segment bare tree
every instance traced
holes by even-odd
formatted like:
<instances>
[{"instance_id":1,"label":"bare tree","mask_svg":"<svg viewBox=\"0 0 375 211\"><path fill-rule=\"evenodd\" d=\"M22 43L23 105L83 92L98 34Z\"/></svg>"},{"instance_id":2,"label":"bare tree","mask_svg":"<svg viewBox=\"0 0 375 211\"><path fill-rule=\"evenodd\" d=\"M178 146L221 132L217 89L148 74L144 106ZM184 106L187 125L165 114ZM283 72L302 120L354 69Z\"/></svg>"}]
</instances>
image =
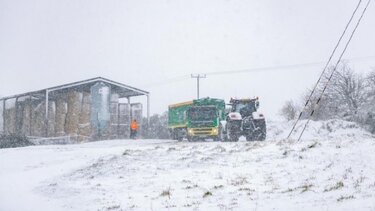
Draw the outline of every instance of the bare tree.
<instances>
[{"instance_id":1,"label":"bare tree","mask_svg":"<svg viewBox=\"0 0 375 211\"><path fill-rule=\"evenodd\" d=\"M289 121L295 119L297 116L298 108L297 110L297 106L292 100L288 100L281 109L279 113L282 117Z\"/></svg>"},{"instance_id":2,"label":"bare tree","mask_svg":"<svg viewBox=\"0 0 375 211\"><path fill-rule=\"evenodd\" d=\"M370 132L375 133L375 69L367 75L366 80L366 102L361 112L361 122Z\"/></svg>"},{"instance_id":3,"label":"bare tree","mask_svg":"<svg viewBox=\"0 0 375 211\"><path fill-rule=\"evenodd\" d=\"M148 119L144 118L142 127L144 128L142 135L143 138L162 139L168 139L169 137L167 125L168 123L168 112L165 112L160 115L159 114L155 114L150 117L150 123L151 124L147 125L147 120Z\"/></svg>"},{"instance_id":4,"label":"bare tree","mask_svg":"<svg viewBox=\"0 0 375 211\"><path fill-rule=\"evenodd\" d=\"M338 115L348 120L355 121L357 120L359 112L363 107L367 100L366 95L366 87L365 78L361 75L355 73L346 63L342 63L339 70L335 72L334 76L331 80L331 84L328 86L325 97L329 100L331 105L337 108Z\"/></svg>"},{"instance_id":5,"label":"bare tree","mask_svg":"<svg viewBox=\"0 0 375 211\"><path fill-rule=\"evenodd\" d=\"M366 78L366 85L368 92L368 97L370 97L372 101L373 99L374 101L375 95L375 69L374 67L373 71L368 74Z\"/></svg>"},{"instance_id":6,"label":"bare tree","mask_svg":"<svg viewBox=\"0 0 375 211\"><path fill-rule=\"evenodd\" d=\"M328 70L326 74L312 96L309 102L302 118L311 118L317 120L323 120L335 118L343 118L352 121L356 121L359 117L359 112L365 105L367 101L366 91L367 93L366 85L366 81L364 77L355 73L346 63L341 63L337 70L333 73L333 77L329 79L332 73L333 69L332 67ZM311 91L307 91L303 96L303 102L306 102L311 95ZM324 90L324 94L322 95L323 90ZM310 115L313 113L312 118ZM326 86L328 82L328 86Z\"/></svg>"},{"instance_id":7,"label":"bare tree","mask_svg":"<svg viewBox=\"0 0 375 211\"><path fill-rule=\"evenodd\" d=\"M319 86L315 92L313 94L310 99L309 103L307 103L305 111L303 112L302 119L310 118L314 120L325 120L334 118L338 118L337 116L338 112L339 114L338 107L334 105L338 104L326 93L323 95L321 95L324 88L323 86ZM302 97L304 104L306 103L311 94L311 90L307 90Z\"/></svg>"}]
</instances>

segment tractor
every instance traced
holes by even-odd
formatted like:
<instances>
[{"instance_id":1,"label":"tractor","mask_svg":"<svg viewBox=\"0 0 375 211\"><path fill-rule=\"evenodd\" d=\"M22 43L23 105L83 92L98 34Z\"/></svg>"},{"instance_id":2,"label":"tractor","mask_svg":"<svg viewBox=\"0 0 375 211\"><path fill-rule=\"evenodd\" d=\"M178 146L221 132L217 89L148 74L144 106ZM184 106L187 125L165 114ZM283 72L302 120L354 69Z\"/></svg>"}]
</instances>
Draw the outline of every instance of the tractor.
<instances>
[{"instance_id":1,"label":"tractor","mask_svg":"<svg viewBox=\"0 0 375 211\"><path fill-rule=\"evenodd\" d=\"M241 136L245 136L247 141L264 141L266 138L266 124L264 115L258 111L259 105L259 98L245 99L234 99L232 98L229 105L232 106L226 116L226 121L222 123L224 130L221 131L222 139L226 141L238 141Z\"/></svg>"}]
</instances>

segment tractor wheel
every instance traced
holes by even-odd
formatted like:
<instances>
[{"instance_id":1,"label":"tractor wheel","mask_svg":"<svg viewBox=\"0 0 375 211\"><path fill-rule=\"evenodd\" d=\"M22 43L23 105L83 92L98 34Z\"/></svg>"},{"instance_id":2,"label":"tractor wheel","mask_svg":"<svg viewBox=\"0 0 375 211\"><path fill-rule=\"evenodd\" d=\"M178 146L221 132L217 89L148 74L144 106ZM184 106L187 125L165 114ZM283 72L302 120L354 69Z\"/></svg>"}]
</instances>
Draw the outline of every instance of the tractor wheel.
<instances>
[{"instance_id":1,"label":"tractor wheel","mask_svg":"<svg viewBox=\"0 0 375 211\"><path fill-rule=\"evenodd\" d=\"M239 138L236 134L232 133L229 133L228 136L229 141L233 142L237 142L239 139Z\"/></svg>"},{"instance_id":2,"label":"tractor wheel","mask_svg":"<svg viewBox=\"0 0 375 211\"><path fill-rule=\"evenodd\" d=\"M231 140L234 142L238 142L239 141L239 137L237 136L233 136Z\"/></svg>"},{"instance_id":3,"label":"tractor wheel","mask_svg":"<svg viewBox=\"0 0 375 211\"><path fill-rule=\"evenodd\" d=\"M259 141L264 141L266 138L266 123L264 120L262 121L257 124L258 128L258 129L255 133L255 134L254 138Z\"/></svg>"},{"instance_id":4,"label":"tractor wheel","mask_svg":"<svg viewBox=\"0 0 375 211\"><path fill-rule=\"evenodd\" d=\"M267 132L263 131L259 134L258 139L260 141L264 141L266 138L266 133Z\"/></svg>"},{"instance_id":5,"label":"tractor wheel","mask_svg":"<svg viewBox=\"0 0 375 211\"><path fill-rule=\"evenodd\" d=\"M251 135L246 135L246 141L254 141L254 137Z\"/></svg>"},{"instance_id":6,"label":"tractor wheel","mask_svg":"<svg viewBox=\"0 0 375 211\"><path fill-rule=\"evenodd\" d=\"M231 131L232 130L228 128L228 123L226 126L226 133L223 133L223 139L221 140L225 141L234 142L238 141L238 138L236 134Z\"/></svg>"}]
</instances>

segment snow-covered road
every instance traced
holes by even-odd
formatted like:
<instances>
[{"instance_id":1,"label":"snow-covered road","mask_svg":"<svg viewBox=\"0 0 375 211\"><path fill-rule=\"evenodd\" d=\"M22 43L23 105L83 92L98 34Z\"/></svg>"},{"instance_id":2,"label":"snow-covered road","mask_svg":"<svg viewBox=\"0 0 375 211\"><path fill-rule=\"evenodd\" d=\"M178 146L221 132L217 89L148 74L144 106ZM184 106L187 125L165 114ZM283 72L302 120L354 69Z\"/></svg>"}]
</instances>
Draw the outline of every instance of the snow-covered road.
<instances>
[{"instance_id":1,"label":"snow-covered road","mask_svg":"<svg viewBox=\"0 0 375 211\"><path fill-rule=\"evenodd\" d=\"M338 136L326 140L310 138L299 143L276 139L263 142L251 142L241 141L236 143L222 142L177 142L170 140L125 140L105 141L74 145L52 146L36 146L21 148L0 150L0 210L157 210L319 210L375 210L375 138L357 131L362 134L354 137L350 135ZM281 131L280 127L269 131Z\"/></svg>"}]
</instances>

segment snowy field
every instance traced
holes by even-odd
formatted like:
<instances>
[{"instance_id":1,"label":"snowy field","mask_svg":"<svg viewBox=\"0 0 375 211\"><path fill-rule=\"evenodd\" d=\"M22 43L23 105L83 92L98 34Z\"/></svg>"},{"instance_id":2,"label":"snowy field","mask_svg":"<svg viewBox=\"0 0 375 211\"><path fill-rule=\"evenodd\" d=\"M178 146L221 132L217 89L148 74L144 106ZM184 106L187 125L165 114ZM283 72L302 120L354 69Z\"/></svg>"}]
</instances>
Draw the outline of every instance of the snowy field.
<instances>
[{"instance_id":1,"label":"snowy field","mask_svg":"<svg viewBox=\"0 0 375 211\"><path fill-rule=\"evenodd\" d=\"M0 211L25 210L303 210L375 210L375 138L359 128L355 124L336 120L324 122L311 122L304 139L297 144L292 140L284 140L290 127L290 123L269 122L269 133L268 140L263 142L247 142L242 140L236 143L224 142L178 142L170 140L126 140L104 141L73 145L37 146L9 149L0 149Z\"/></svg>"}]
</instances>

